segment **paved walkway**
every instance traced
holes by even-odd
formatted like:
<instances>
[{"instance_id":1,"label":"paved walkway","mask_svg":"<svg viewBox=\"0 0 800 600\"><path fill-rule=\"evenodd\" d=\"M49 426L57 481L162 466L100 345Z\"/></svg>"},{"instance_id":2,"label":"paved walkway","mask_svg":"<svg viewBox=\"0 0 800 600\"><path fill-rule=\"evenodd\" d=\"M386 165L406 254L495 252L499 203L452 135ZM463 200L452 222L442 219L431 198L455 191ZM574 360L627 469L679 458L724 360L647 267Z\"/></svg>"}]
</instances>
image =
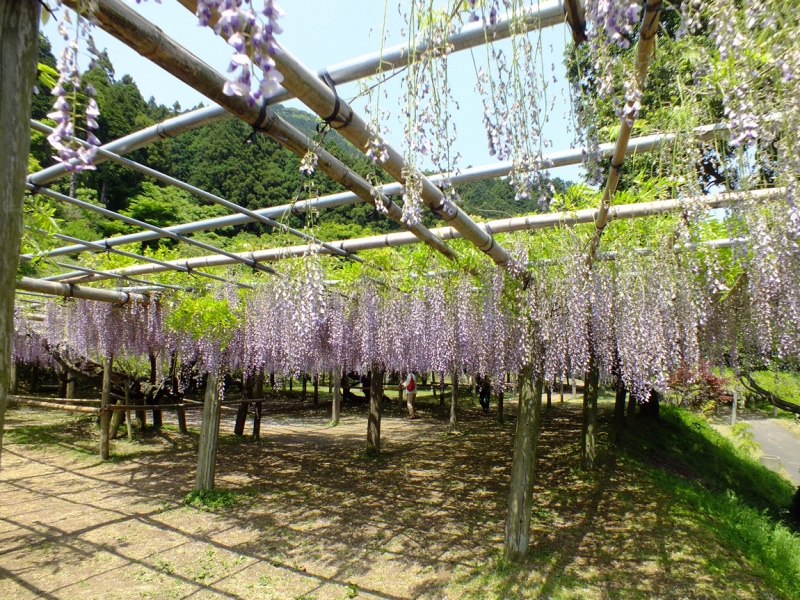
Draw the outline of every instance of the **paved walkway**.
<instances>
[{"instance_id":1,"label":"paved walkway","mask_svg":"<svg viewBox=\"0 0 800 600\"><path fill-rule=\"evenodd\" d=\"M786 470L796 485L800 485L800 442L788 431L782 426L767 418L760 418L748 415L740 419L751 425L755 440L760 444L764 454L779 456Z\"/></svg>"}]
</instances>

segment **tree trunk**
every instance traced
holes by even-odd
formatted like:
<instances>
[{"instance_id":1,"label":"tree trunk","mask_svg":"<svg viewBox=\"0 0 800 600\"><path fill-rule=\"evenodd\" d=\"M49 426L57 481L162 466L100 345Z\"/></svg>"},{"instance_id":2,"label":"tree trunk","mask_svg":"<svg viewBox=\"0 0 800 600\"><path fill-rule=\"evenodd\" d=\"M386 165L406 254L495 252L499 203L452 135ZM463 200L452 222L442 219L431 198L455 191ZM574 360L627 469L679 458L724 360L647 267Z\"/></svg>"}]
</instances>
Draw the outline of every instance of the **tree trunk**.
<instances>
[{"instance_id":1,"label":"tree trunk","mask_svg":"<svg viewBox=\"0 0 800 600\"><path fill-rule=\"evenodd\" d=\"M546 406L548 410L551 409L552 405L552 387L551 383L548 383L546 389Z\"/></svg>"},{"instance_id":2,"label":"tree trunk","mask_svg":"<svg viewBox=\"0 0 800 600\"><path fill-rule=\"evenodd\" d=\"M339 425L341 398L341 367L336 366L333 372L333 390L332 413L332 425Z\"/></svg>"},{"instance_id":3,"label":"tree trunk","mask_svg":"<svg viewBox=\"0 0 800 600\"><path fill-rule=\"evenodd\" d=\"M384 373L374 366L371 372L370 383L369 413L368 420L367 445L366 451L368 455L378 455L380 452L380 433L381 411L381 402L383 391L383 383Z\"/></svg>"},{"instance_id":4,"label":"tree trunk","mask_svg":"<svg viewBox=\"0 0 800 600\"><path fill-rule=\"evenodd\" d=\"M618 374L616 384L615 403L613 421L613 442L616 447L621 444L624 426L627 389L622 379Z\"/></svg>"},{"instance_id":5,"label":"tree trunk","mask_svg":"<svg viewBox=\"0 0 800 600\"><path fill-rule=\"evenodd\" d=\"M450 415L449 430L451 433L456 431L457 421L457 412L459 384L458 377L458 371L453 371L452 376L452 389L451 396Z\"/></svg>"},{"instance_id":6,"label":"tree trunk","mask_svg":"<svg viewBox=\"0 0 800 600\"><path fill-rule=\"evenodd\" d=\"M508 512L505 531L505 558L515 561L521 560L527 552L530 538L530 526L532 507L535 467L541 416L541 400L543 380L532 381L532 369L527 365L519 375L519 411L515 435Z\"/></svg>"},{"instance_id":7,"label":"tree trunk","mask_svg":"<svg viewBox=\"0 0 800 600\"><path fill-rule=\"evenodd\" d=\"M303 372L302 377L302 391L301 400L304 404L305 403L307 399L307 374Z\"/></svg>"},{"instance_id":8,"label":"tree trunk","mask_svg":"<svg viewBox=\"0 0 800 600\"><path fill-rule=\"evenodd\" d=\"M561 378L559 383L560 387L560 403L564 403L564 383L563 378Z\"/></svg>"},{"instance_id":9,"label":"tree trunk","mask_svg":"<svg viewBox=\"0 0 800 600\"><path fill-rule=\"evenodd\" d=\"M12 359L14 295L21 240L23 206L30 145L30 121L32 92L37 72L39 11L41 4L36 0L0 0L0 253L3 263L0 273L0 452L2 448L2 436L10 378L10 367Z\"/></svg>"},{"instance_id":10,"label":"tree trunk","mask_svg":"<svg viewBox=\"0 0 800 600\"><path fill-rule=\"evenodd\" d=\"M590 370L584 374L583 415L583 421L581 445L581 467L588 470L593 469L596 455L597 411L599 372L595 359L593 355L590 359Z\"/></svg>"},{"instance_id":11,"label":"tree trunk","mask_svg":"<svg viewBox=\"0 0 800 600\"><path fill-rule=\"evenodd\" d=\"M314 374L313 391L313 404L316 408L319 404L319 374Z\"/></svg>"},{"instance_id":12,"label":"tree trunk","mask_svg":"<svg viewBox=\"0 0 800 600\"><path fill-rule=\"evenodd\" d=\"M106 411L100 412L100 460L106 460L109 458L110 444L110 433L111 411ZM110 355L105 358L104 364L101 399L101 408L110 404L111 386L111 376L113 365L113 356Z\"/></svg>"},{"instance_id":13,"label":"tree trunk","mask_svg":"<svg viewBox=\"0 0 800 600\"><path fill-rule=\"evenodd\" d=\"M218 442L221 409L217 375L209 374L207 381L203 408L198 457L198 464L196 478L195 490L200 491L214 490L215 465Z\"/></svg>"}]
</instances>

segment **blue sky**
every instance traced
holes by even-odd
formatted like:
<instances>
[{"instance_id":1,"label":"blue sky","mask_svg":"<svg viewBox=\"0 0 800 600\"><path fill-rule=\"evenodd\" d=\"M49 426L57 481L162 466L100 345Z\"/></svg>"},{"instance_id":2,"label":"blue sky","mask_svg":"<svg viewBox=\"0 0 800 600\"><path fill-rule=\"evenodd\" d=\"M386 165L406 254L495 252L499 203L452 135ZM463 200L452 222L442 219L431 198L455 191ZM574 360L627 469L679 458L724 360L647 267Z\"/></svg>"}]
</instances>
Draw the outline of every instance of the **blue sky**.
<instances>
[{"instance_id":1,"label":"blue sky","mask_svg":"<svg viewBox=\"0 0 800 600\"><path fill-rule=\"evenodd\" d=\"M285 0L280 4L287 14L281 23L285 31L279 37L281 44L312 69L317 70L379 49L385 3L375 0ZM463 156L458 165L462 168L493 163L495 159L489 155L483 122L481 98L475 89L475 70L469 50L453 55L450 60L451 86L460 106L453 115L459 134L455 149ZM177 101L185 108L210 103L207 99L101 30L96 30L95 37L97 46L108 50L118 77L130 73L146 98L154 96L158 102L170 105ZM174 0L163 0L162 5L151 0L131 6L160 27L170 36L209 64L222 72L226 70L231 50L224 40L216 36L210 29L197 27L195 17ZM567 132L566 112L569 108L562 56L568 33L562 24L542 31L545 70L550 77L549 97L558 96L554 108L549 112L545 135L552 143L552 151L570 148L572 134ZM399 77L396 82L386 85L390 98L381 100L382 108L389 108L392 114L388 122L392 132L387 138L399 148L402 135L402 126L399 121ZM399 11L407 12L409 1L388 0L387 20L388 47L404 42L400 32L404 24ZM552 175L577 181L582 176L578 166L552 170ZM56 32L56 25L52 21L43 28L58 53L64 43ZM356 83L339 87L339 94L347 100L357 94ZM485 59L485 51L477 48L474 52L477 60ZM297 101L291 101L288 106L306 108ZM353 106L363 113L362 105L357 100ZM552 74L558 82L553 84Z\"/></svg>"}]
</instances>

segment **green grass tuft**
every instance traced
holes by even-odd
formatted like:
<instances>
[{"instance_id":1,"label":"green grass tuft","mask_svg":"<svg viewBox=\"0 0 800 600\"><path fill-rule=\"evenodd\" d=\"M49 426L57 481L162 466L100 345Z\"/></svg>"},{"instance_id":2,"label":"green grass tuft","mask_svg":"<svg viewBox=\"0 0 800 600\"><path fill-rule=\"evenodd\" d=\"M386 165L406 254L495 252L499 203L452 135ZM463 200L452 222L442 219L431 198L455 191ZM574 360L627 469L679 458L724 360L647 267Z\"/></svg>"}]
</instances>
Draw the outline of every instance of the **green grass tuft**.
<instances>
[{"instance_id":1,"label":"green grass tuft","mask_svg":"<svg viewBox=\"0 0 800 600\"><path fill-rule=\"evenodd\" d=\"M237 504L241 499L240 495L231 491L217 490L199 491L195 490L186 495L184 502L185 505L204 510L213 511L231 507Z\"/></svg>"}]
</instances>

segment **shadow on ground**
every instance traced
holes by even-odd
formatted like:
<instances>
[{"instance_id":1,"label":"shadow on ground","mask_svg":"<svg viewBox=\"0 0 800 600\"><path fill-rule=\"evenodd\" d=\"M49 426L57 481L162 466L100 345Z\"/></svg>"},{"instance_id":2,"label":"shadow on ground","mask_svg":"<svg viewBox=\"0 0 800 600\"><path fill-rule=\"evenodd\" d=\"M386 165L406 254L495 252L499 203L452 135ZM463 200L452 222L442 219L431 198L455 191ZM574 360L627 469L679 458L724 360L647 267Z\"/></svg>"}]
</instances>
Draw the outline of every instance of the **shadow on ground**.
<instances>
[{"instance_id":1,"label":"shadow on ground","mask_svg":"<svg viewBox=\"0 0 800 600\"><path fill-rule=\"evenodd\" d=\"M760 598L761 582L741 567L742 559L702 531L682 507L633 466L607 452L600 455L600 468L589 474L577 470L581 407L575 403L556 404L544 414L534 512L531 557L523 567L511 567L501 557L516 404L506 403L507 422L501 424L468 401L460 414L459 435L447 435L447 409L434 402L422 405L422 420L409 422L397 406L387 405L382 426L383 454L378 460L363 456L367 414L364 406L346 406L342 426L328 427L328 406L268 406L259 442L232 436L232 413L226 413L217 465L217 487L237 494L235 505L212 513L185 506L182 501L194 482L197 438L166 429L137 443L114 442L119 458L113 465L93 460L97 432L93 422L26 409L9 412L10 434L4 449L0 493L0 597L17 598L385 598ZM602 422L600 445L605 447L607 422ZM44 417L45 425L30 427Z\"/></svg>"}]
</instances>

